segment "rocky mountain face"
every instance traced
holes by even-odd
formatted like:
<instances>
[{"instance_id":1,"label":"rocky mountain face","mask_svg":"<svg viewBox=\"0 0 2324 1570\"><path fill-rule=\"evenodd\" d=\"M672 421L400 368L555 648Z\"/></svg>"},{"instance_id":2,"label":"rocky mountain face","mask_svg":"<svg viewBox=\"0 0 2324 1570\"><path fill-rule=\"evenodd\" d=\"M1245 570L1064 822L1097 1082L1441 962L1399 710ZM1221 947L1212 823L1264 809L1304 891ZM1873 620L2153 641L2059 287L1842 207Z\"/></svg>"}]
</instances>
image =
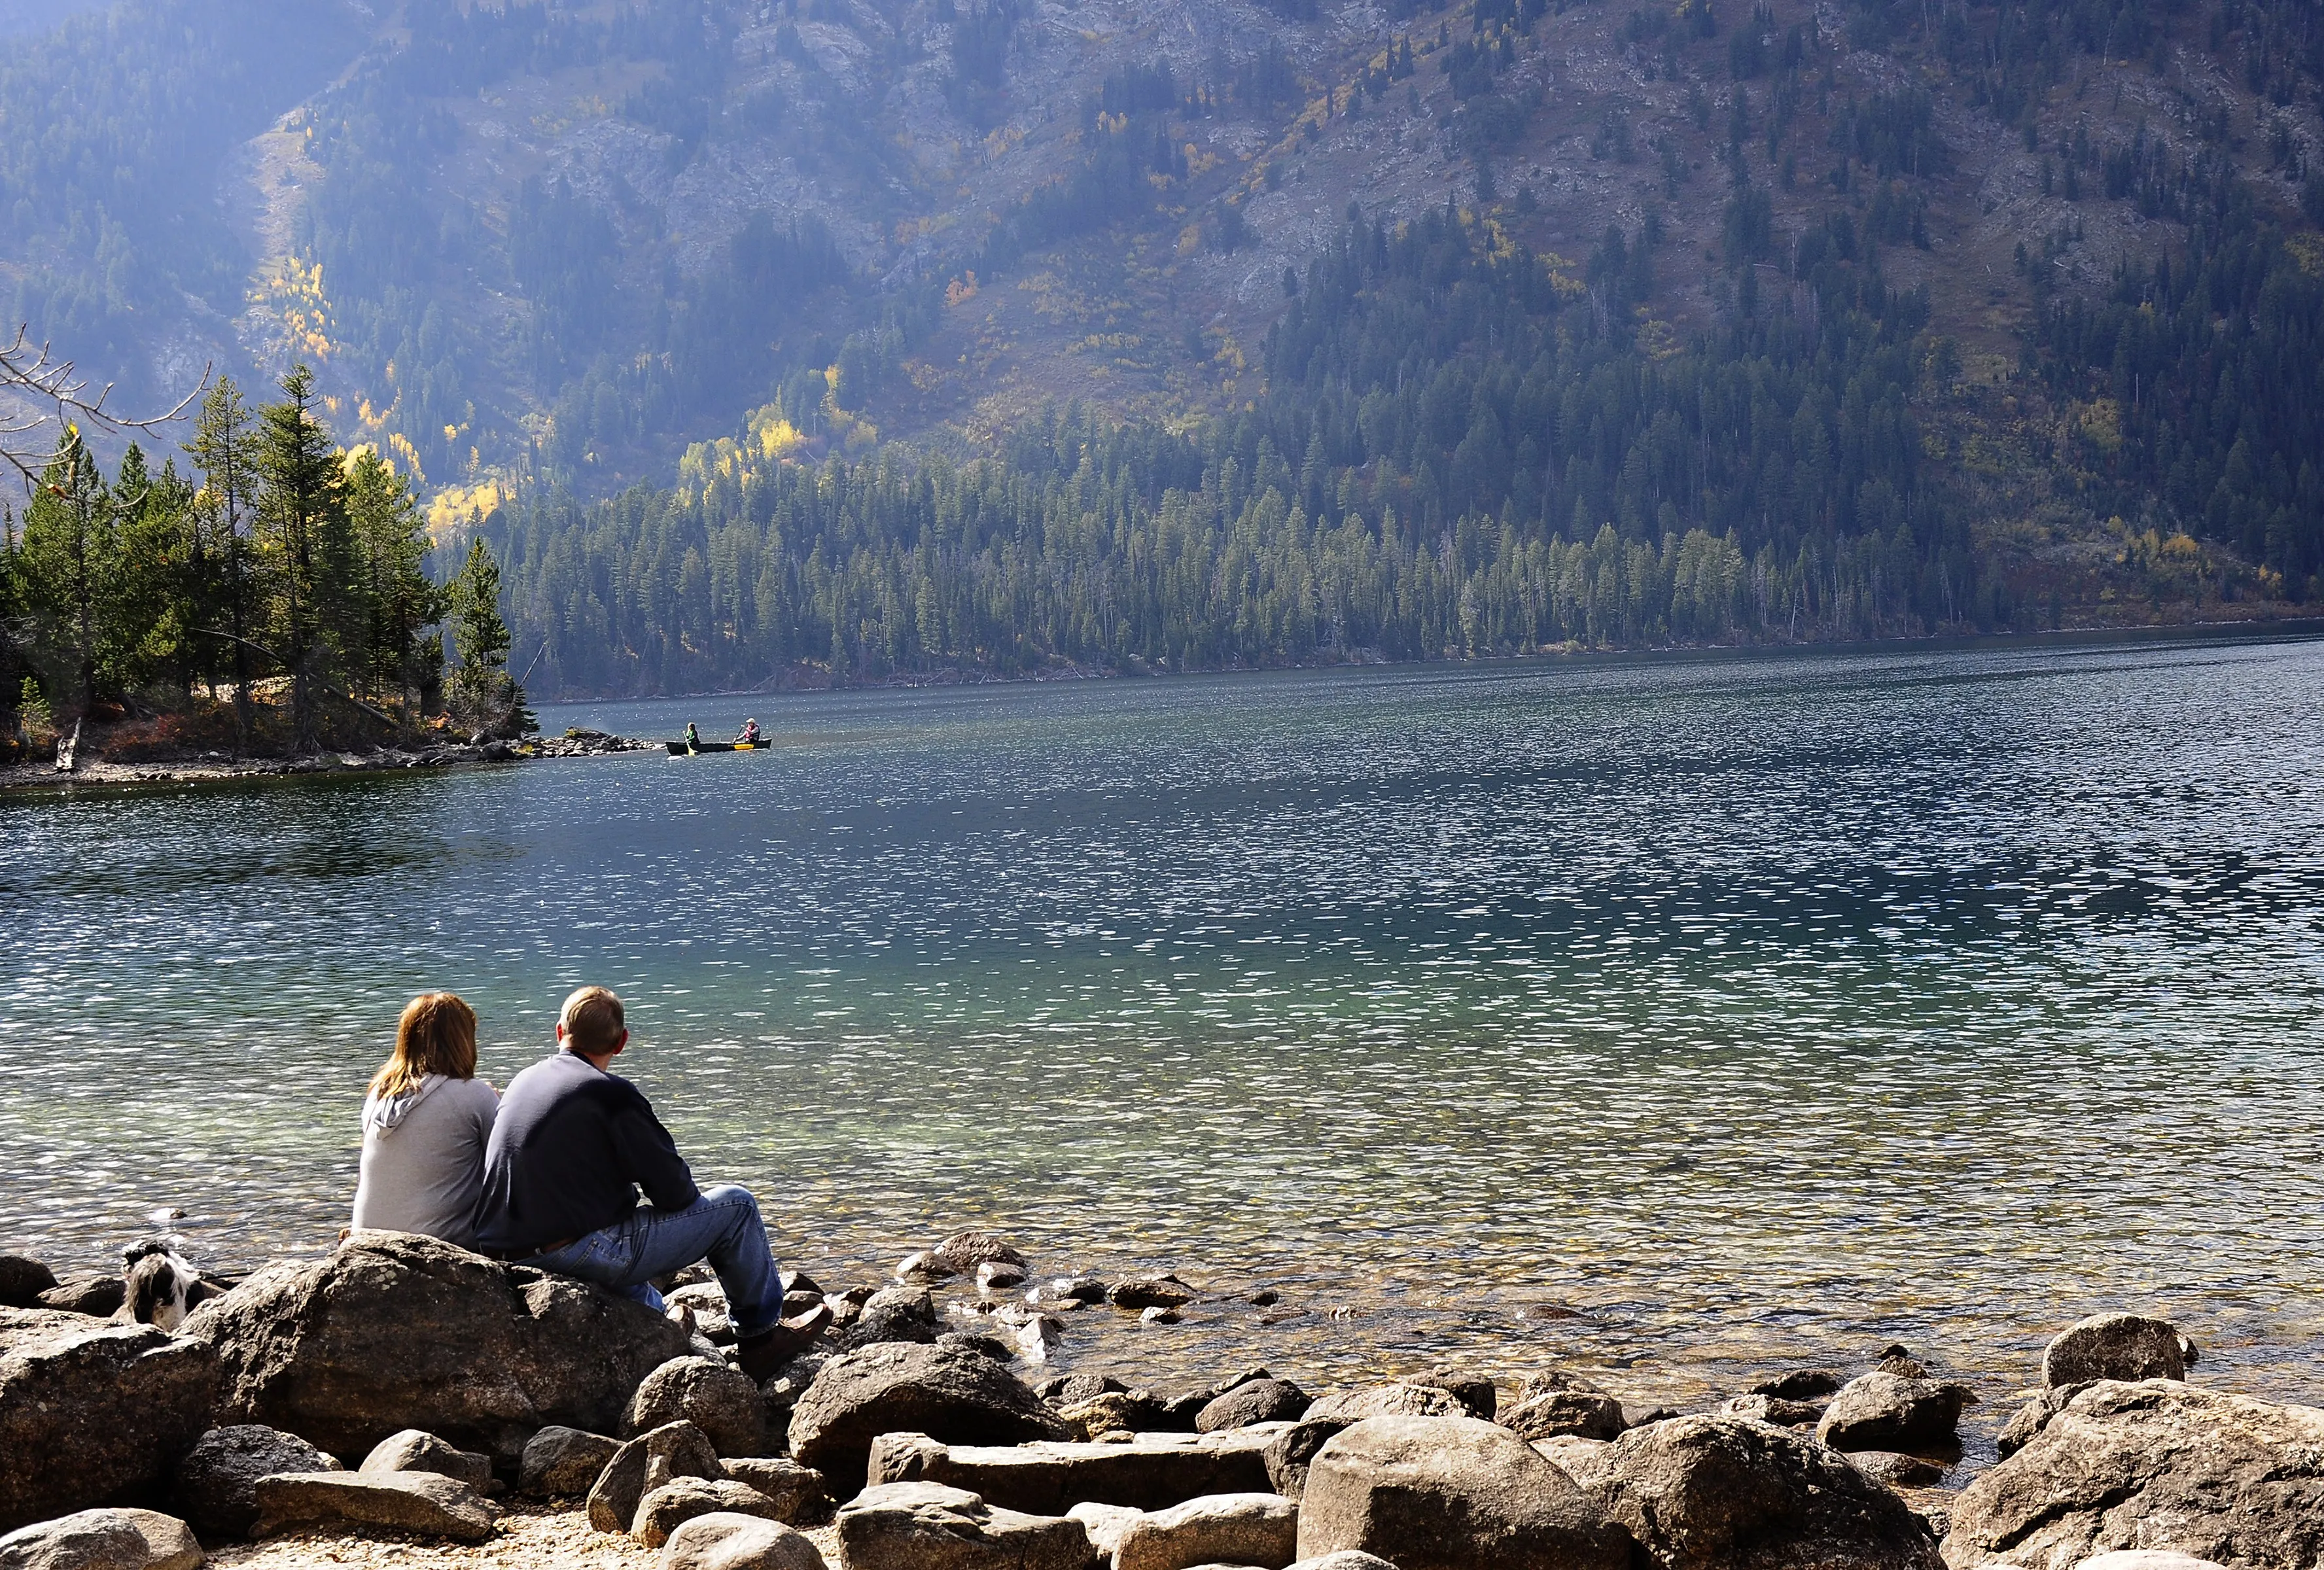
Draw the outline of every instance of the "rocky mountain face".
<instances>
[{"instance_id":1,"label":"rocky mountain face","mask_svg":"<svg viewBox=\"0 0 2324 1570\"><path fill-rule=\"evenodd\" d=\"M2186 252L2202 225L2270 225L2310 273L2322 270L2324 23L2298 1L1654 0L648 0L642 4L307 5L298 47L260 47L271 0L134 0L28 47L21 69L152 77L119 142L197 123L166 223L121 216L72 185L67 158L19 158L11 182L22 223L0 245L29 318L156 396L212 363L254 378L314 363L340 436L392 448L452 517L478 515L532 481L596 493L668 476L688 444L744 430L771 455L863 451L883 438L973 452L1052 399L1167 423L1242 407L1261 393L1260 345L1345 225L1456 208L1546 263L1650 364L1740 317L1818 314L1826 267L1868 267L1879 288L1925 299L1918 434L2022 549L2121 555L2143 526L2163 539L2196 526L2083 496L2135 417L2140 389L2066 385L2029 370L2044 320ZM192 94L182 60L226 59L226 92ZM49 133L103 139L82 121Z\"/></svg>"}]
</instances>

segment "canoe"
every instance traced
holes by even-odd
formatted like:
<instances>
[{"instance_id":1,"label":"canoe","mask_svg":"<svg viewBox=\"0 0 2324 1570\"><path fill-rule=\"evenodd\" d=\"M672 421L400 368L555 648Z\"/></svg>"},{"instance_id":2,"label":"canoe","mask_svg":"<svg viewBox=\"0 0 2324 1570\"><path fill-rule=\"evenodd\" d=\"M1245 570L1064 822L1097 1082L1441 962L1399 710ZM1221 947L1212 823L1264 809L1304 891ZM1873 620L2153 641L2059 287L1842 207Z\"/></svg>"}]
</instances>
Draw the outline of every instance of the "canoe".
<instances>
[{"instance_id":1,"label":"canoe","mask_svg":"<svg viewBox=\"0 0 2324 1570\"><path fill-rule=\"evenodd\" d=\"M691 745L682 740L672 740L665 742L670 756L687 756L690 753L722 753L742 751L771 750L771 743L764 739L756 742L704 741Z\"/></svg>"}]
</instances>

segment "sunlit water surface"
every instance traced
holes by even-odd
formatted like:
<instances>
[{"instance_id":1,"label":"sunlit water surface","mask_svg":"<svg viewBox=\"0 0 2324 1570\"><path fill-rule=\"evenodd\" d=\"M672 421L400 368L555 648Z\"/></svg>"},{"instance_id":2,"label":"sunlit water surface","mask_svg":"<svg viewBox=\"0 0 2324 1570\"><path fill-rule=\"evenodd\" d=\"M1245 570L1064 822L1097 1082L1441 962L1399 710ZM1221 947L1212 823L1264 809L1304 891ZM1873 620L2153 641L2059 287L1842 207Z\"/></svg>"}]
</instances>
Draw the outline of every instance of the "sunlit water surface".
<instances>
[{"instance_id":1,"label":"sunlit water surface","mask_svg":"<svg viewBox=\"0 0 2324 1570\"><path fill-rule=\"evenodd\" d=\"M625 994L637 1042L625 1060L704 1175L752 1184L792 1259L836 1285L961 1225L1000 1228L1056 1272L1168 1267L1220 1295L1170 1329L1082 1315L1062 1364L1170 1374L1256 1362L1318 1383L1451 1361L1512 1375L1553 1360L1593 1370L1635 1405L1723 1394L1747 1372L1814 1360L1854 1366L1894 1340L1973 1378L1998 1422L2051 1332L2088 1311L2127 1306L2176 1317L2208 1349L2200 1378L2280 1398L2323 1398L2324 1147L2324 643L2232 643L1361 671L575 706L542 717L653 736L758 717L780 740L772 755L602 761L0 804L0 1246L93 1265L172 1205L198 1252L225 1268L323 1249L346 1217L361 1088L410 993L450 987L477 1005L496 1082L545 1050L558 998L586 980ZM1230 1297L1265 1286L1285 1299L1266 1312Z\"/></svg>"}]
</instances>

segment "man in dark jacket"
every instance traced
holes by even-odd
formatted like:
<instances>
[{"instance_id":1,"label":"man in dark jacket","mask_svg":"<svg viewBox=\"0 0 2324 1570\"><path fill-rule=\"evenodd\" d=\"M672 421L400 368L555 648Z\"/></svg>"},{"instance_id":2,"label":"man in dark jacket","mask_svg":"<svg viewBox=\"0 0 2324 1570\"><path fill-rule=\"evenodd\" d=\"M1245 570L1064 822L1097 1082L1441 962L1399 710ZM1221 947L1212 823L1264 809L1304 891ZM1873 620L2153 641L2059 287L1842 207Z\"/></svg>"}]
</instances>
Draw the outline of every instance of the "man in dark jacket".
<instances>
[{"instance_id":1,"label":"man in dark jacket","mask_svg":"<svg viewBox=\"0 0 2324 1570\"><path fill-rule=\"evenodd\" d=\"M787 1323L782 1318L783 1293L755 1198L743 1188L725 1184L703 1192L643 1094L607 1068L629 1042L622 1002L610 989L589 986L571 994L559 1012L558 1053L520 1072L504 1091L489 1143L476 1221L477 1247L493 1257L595 1282L660 1309L663 1302L651 1282L706 1258L723 1284L744 1372L761 1379L812 1340L830 1318L823 1304Z\"/></svg>"}]
</instances>

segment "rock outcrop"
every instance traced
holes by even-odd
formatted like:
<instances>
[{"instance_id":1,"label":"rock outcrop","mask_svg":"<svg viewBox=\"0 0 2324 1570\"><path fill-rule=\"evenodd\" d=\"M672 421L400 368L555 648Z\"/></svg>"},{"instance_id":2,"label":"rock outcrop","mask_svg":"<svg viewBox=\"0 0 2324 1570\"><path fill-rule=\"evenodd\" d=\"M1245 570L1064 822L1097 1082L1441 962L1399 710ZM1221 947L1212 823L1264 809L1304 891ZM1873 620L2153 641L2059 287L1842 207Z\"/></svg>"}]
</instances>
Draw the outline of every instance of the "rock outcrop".
<instances>
[{"instance_id":1,"label":"rock outcrop","mask_svg":"<svg viewBox=\"0 0 2324 1570\"><path fill-rule=\"evenodd\" d=\"M1974 1570L1995 1559L2028 1570L2066 1570L2088 1557L2114 1550L2172 1550L2237 1566L2310 1565L2324 1561L2324 1409L2272 1404L2164 1380L2096 1382L2080 1391L2012 1455L1974 1480L1955 1503L1943 1557L1952 1570Z\"/></svg>"},{"instance_id":2,"label":"rock outcrop","mask_svg":"<svg viewBox=\"0 0 2324 1570\"><path fill-rule=\"evenodd\" d=\"M1646 1565L1665 1570L1941 1570L1936 1541L1924 1519L1835 1452L1787 1428L1742 1419L1700 1416L1676 1419L1633 1430L1612 1445L1596 1494L1642 1547Z\"/></svg>"},{"instance_id":3,"label":"rock outcrop","mask_svg":"<svg viewBox=\"0 0 2324 1570\"><path fill-rule=\"evenodd\" d=\"M1311 1462L1299 1510L1297 1555L1305 1558L1351 1548L1375 1554L1406 1570L1628 1570L1632 1543L1600 1504L1508 1430L1473 1418L1387 1417L1359 1421L1326 1444Z\"/></svg>"},{"instance_id":4,"label":"rock outcrop","mask_svg":"<svg viewBox=\"0 0 2324 1570\"><path fill-rule=\"evenodd\" d=\"M236 1425L205 1432L176 1467L170 1497L172 1506L197 1531L215 1540L248 1537L257 1518L255 1486L261 1477L290 1473L326 1472L344 1469L337 1459L296 1436L260 1425Z\"/></svg>"},{"instance_id":5,"label":"rock outcrop","mask_svg":"<svg viewBox=\"0 0 2324 1570\"><path fill-rule=\"evenodd\" d=\"M2103 1380L2134 1382L2151 1379L2184 1380L2186 1372L2185 1345L2175 1326L2163 1320L2128 1314L2112 1314L2084 1318L2054 1338L2045 1349L2043 1363L2043 1387L2054 1389Z\"/></svg>"},{"instance_id":6,"label":"rock outcrop","mask_svg":"<svg viewBox=\"0 0 2324 1570\"><path fill-rule=\"evenodd\" d=\"M914 1344L881 1344L845 1354L825 1367L793 1409L788 1432L793 1457L824 1473L843 1497L862 1485L873 1440L885 1433L918 1433L948 1445L1012 1445L1031 1440L1063 1440L1069 1431L1064 1422L1007 1368L973 1353Z\"/></svg>"},{"instance_id":7,"label":"rock outcrop","mask_svg":"<svg viewBox=\"0 0 2324 1570\"><path fill-rule=\"evenodd\" d=\"M186 1523L170 1516L142 1509L101 1509L79 1512L19 1529L0 1538L0 1570L198 1570L208 1562L203 1549Z\"/></svg>"},{"instance_id":8,"label":"rock outcrop","mask_svg":"<svg viewBox=\"0 0 2324 1570\"><path fill-rule=\"evenodd\" d=\"M530 1433L552 1424L605 1433L618 1428L632 1393L652 1369L691 1350L684 1330L633 1301L571 1280L503 1265L429 1237L368 1232L318 1262L271 1268L194 1312L183 1331L215 1346L225 1369L220 1420L263 1423L293 1432L338 1455L361 1455L395 1431L416 1427L484 1454L513 1451Z\"/></svg>"},{"instance_id":9,"label":"rock outcrop","mask_svg":"<svg viewBox=\"0 0 2324 1570\"><path fill-rule=\"evenodd\" d=\"M172 1337L151 1327L99 1325L76 1316L43 1310L0 1309L0 1530L155 1492L205 1429L218 1385L218 1359L206 1344Z\"/></svg>"}]
</instances>

